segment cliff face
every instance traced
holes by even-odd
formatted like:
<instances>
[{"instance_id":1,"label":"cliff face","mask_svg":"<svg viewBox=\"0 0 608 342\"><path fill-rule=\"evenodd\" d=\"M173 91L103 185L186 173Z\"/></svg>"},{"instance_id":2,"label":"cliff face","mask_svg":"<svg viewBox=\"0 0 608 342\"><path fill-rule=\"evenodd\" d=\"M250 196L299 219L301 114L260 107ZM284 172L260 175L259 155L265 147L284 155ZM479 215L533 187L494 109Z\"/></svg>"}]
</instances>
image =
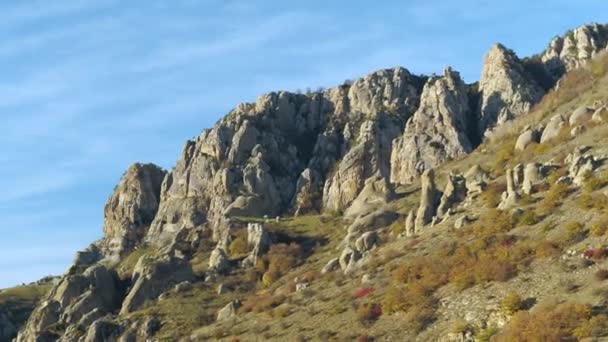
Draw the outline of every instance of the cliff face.
<instances>
[{"instance_id":1,"label":"cliff face","mask_svg":"<svg viewBox=\"0 0 608 342\"><path fill-rule=\"evenodd\" d=\"M92 340L100 336L140 336L144 321L123 321L124 316L145 306L176 286L201 280L192 270L193 255L213 251L204 280L213 283L214 279L234 266L226 257L231 232L240 229L238 218L308 214L316 212L347 213L358 225L348 233L365 232L369 226L381 226L395 219L388 212L372 211L373 203L387 203L391 197L393 184L407 184L445 162L463 157L475 149L481 136L507 121L526 114L545 94L541 82L513 52L498 44L486 54L480 82L476 85L466 85L457 72L449 68L439 77L416 76L403 68L380 70L356 81L323 91L306 94L279 92L263 95L254 102L240 104L213 127L187 142L175 167L167 172L153 165L136 164L128 169L105 207L104 238L78 254L72 266L33 314L17 341L54 341ZM587 25L551 42L551 47L540 55L542 69L557 79L566 71L581 65L605 48L607 40L605 25ZM357 250L345 249L339 263L351 267L377 240L372 234L359 237ZM263 252L258 240L252 253L254 261ZM80 338L79 327L90 327L85 338ZM121 271L129 261L134 264L128 272ZM136 254L149 249L155 253ZM57 326L65 327L58 335Z\"/></svg>"}]
</instances>

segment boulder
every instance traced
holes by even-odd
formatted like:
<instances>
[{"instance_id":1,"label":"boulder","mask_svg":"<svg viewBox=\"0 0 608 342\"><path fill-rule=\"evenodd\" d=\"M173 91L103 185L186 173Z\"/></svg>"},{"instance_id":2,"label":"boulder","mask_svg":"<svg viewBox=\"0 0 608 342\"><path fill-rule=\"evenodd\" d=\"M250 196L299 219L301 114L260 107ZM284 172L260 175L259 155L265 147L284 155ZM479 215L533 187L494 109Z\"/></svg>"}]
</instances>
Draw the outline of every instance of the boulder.
<instances>
[{"instance_id":1,"label":"boulder","mask_svg":"<svg viewBox=\"0 0 608 342\"><path fill-rule=\"evenodd\" d=\"M590 107L582 106L584 107L580 107L573 112L570 116L569 121L569 125L572 126L584 123L591 120L593 116L594 112L593 109L589 108Z\"/></svg>"},{"instance_id":2,"label":"boulder","mask_svg":"<svg viewBox=\"0 0 608 342\"><path fill-rule=\"evenodd\" d=\"M608 107L606 106L601 106L595 111L592 117L592 121L595 122L606 122L608 119Z\"/></svg>"},{"instance_id":3,"label":"boulder","mask_svg":"<svg viewBox=\"0 0 608 342\"><path fill-rule=\"evenodd\" d=\"M340 259L338 258L333 258L325 265L321 271L321 274L325 274L333 271L339 267L340 265Z\"/></svg>"},{"instance_id":4,"label":"boulder","mask_svg":"<svg viewBox=\"0 0 608 342\"><path fill-rule=\"evenodd\" d=\"M547 124L542 134L540 139L540 143L544 143L559 136L562 128L565 126L566 122L562 115L559 114L552 117Z\"/></svg>"},{"instance_id":5,"label":"boulder","mask_svg":"<svg viewBox=\"0 0 608 342\"><path fill-rule=\"evenodd\" d=\"M373 231L364 233L356 240L355 244L355 248L359 253L363 253L370 250L376 246L381 242L377 233Z\"/></svg>"},{"instance_id":6,"label":"boulder","mask_svg":"<svg viewBox=\"0 0 608 342\"><path fill-rule=\"evenodd\" d=\"M540 137L539 132L530 128L529 128L519 135L518 139L516 141L515 150L522 151L528 146L538 142L540 141Z\"/></svg>"},{"instance_id":7,"label":"boulder","mask_svg":"<svg viewBox=\"0 0 608 342\"><path fill-rule=\"evenodd\" d=\"M212 252L209 259L209 271L216 272L222 274L228 272L230 269L230 263L229 259L225 250L219 246L216 246Z\"/></svg>"},{"instance_id":8,"label":"boulder","mask_svg":"<svg viewBox=\"0 0 608 342\"><path fill-rule=\"evenodd\" d=\"M380 228L386 227L393 223L398 217L396 213L389 211L385 209L379 209L367 215L358 217L348 228L348 235L358 234L379 229Z\"/></svg>"},{"instance_id":9,"label":"boulder","mask_svg":"<svg viewBox=\"0 0 608 342\"><path fill-rule=\"evenodd\" d=\"M225 306L220 310L218 311L217 316L217 321L223 321L228 320L233 318L237 316L237 311L240 307L241 305L240 301L236 300L234 300Z\"/></svg>"}]
</instances>

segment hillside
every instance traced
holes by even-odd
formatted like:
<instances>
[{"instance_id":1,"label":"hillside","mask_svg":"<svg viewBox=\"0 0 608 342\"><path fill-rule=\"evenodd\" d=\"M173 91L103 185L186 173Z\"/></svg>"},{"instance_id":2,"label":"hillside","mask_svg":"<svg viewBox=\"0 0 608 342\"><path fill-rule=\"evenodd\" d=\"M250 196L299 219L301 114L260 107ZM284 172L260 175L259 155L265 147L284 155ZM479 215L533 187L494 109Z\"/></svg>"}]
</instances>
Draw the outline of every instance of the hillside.
<instances>
[{"instance_id":1,"label":"hillside","mask_svg":"<svg viewBox=\"0 0 608 342\"><path fill-rule=\"evenodd\" d=\"M213 127L187 143L174 169L167 171L151 164L135 164L128 169L104 207L104 238L78 253L71 268L40 302L20 331L16 341L204 341L208 340L347 341L454 341L573 340L608 336L605 284L608 279L608 192L608 149L603 139L608 133L607 25L585 25L554 39L543 53L523 59L499 43L486 54L479 83L466 84L455 70L447 67L441 76L416 75L403 68L386 69L330 89L302 94L279 92L261 96L255 103L240 104Z\"/></svg>"}]
</instances>

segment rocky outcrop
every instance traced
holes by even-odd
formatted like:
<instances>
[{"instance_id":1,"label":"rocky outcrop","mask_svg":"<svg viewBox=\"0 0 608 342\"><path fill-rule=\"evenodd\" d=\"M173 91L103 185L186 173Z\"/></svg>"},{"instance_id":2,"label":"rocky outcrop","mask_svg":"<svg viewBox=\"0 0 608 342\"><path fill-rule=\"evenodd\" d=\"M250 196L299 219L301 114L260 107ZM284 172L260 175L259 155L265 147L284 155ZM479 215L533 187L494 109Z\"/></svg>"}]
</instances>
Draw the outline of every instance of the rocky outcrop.
<instances>
[{"instance_id":1,"label":"rocky outcrop","mask_svg":"<svg viewBox=\"0 0 608 342\"><path fill-rule=\"evenodd\" d=\"M416 215L415 226L415 231L416 233L420 232L423 227L431 222L436 213L438 197L434 179L434 173L433 169L428 169L423 174L421 178L421 189L420 204Z\"/></svg>"},{"instance_id":2,"label":"rocky outcrop","mask_svg":"<svg viewBox=\"0 0 608 342\"><path fill-rule=\"evenodd\" d=\"M526 70L522 61L510 50L499 44L495 44L485 56L479 87L481 96L480 103L480 114L479 129L481 134L505 122L528 112L544 95L544 91Z\"/></svg>"},{"instance_id":3,"label":"rocky outcrop","mask_svg":"<svg viewBox=\"0 0 608 342\"><path fill-rule=\"evenodd\" d=\"M410 183L426 170L437 166L449 160L463 157L472 150L472 145L467 135L469 130L471 111L469 107L468 89L457 73L448 67L444 72L443 77L433 77L427 81L422 94L420 107L408 122L403 136L395 140L391 158L391 178L392 182L404 184Z\"/></svg>"},{"instance_id":4,"label":"rocky outcrop","mask_svg":"<svg viewBox=\"0 0 608 342\"><path fill-rule=\"evenodd\" d=\"M454 174L450 173L448 176L448 180L446 184L446 187L440 200L440 203L437 209L437 217L442 218L457 204L461 202L466 198L467 194L466 179L462 175L458 174Z\"/></svg>"},{"instance_id":5,"label":"rocky outcrop","mask_svg":"<svg viewBox=\"0 0 608 342\"><path fill-rule=\"evenodd\" d=\"M115 311L120 305L121 295L117 275L102 265L96 265L87 269L81 274L69 274L63 277L59 283L54 286L40 306L33 312L27 324L18 336L17 341L32 341L46 334L46 329L55 324L71 325L86 321L88 316L95 312L101 315Z\"/></svg>"},{"instance_id":6,"label":"rocky outcrop","mask_svg":"<svg viewBox=\"0 0 608 342\"><path fill-rule=\"evenodd\" d=\"M505 210L510 208L516 205L516 204L520 198L520 196L515 187L514 180L514 174L513 169L509 168L506 171L506 177L507 189L502 195L502 200L498 206L498 209Z\"/></svg>"},{"instance_id":7,"label":"rocky outcrop","mask_svg":"<svg viewBox=\"0 0 608 342\"><path fill-rule=\"evenodd\" d=\"M541 181L541 165L537 163L530 163L525 166L523 181L522 188L524 194L528 195L532 194L533 190L533 186Z\"/></svg>"},{"instance_id":8,"label":"rocky outcrop","mask_svg":"<svg viewBox=\"0 0 608 342\"><path fill-rule=\"evenodd\" d=\"M248 241L248 245L250 252L249 254L242 262L243 267L248 267L255 266L259 257L266 253L270 247L271 243L271 239L269 234L264 228L262 224L256 223L249 223L247 226Z\"/></svg>"},{"instance_id":9,"label":"rocky outcrop","mask_svg":"<svg viewBox=\"0 0 608 342\"><path fill-rule=\"evenodd\" d=\"M582 66L606 48L608 41L608 25L593 24L589 24L567 32L564 37L555 37L551 42L549 46L540 56L542 61L556 81L567 72L578 67Z\"/></svg>"},{"instance_id":10,"label":"rocky outcrop","mask_svg":"<svg viewBox=\"0 0 608 342\"><path fill-rule=\"evenodd\" d=\"M469 197L473 197L479 194L484 191L490 178L488 174L480 165L476 164L471 167L465 174L467 193Z\"/></svg>"},{"instance_id":11,"label":"rocky outcrop","mask_svg":"<svg viewBox=\"0 0 608 342\"><path fill-rule=\"evenodd\" d=\"M122 314L127 314L141 307L148 301L157 299L162 293L185 281L194 281L195 277L193 273L190 265L186 260L170 256L166 256L159 258L151 258L145 255L138 262L133 272L132 285L131 289L124 300L120 312Z\"/></svg>"},{"instance_id":12,"label":"rocky outcrop","mask_svg":"<svg viewBox=\"0 0 608 342\"><path fill-rule=\"evenodd\" d=\"M154 164L134 164L127 170L105 206L103 231L105 235L103 246L106 254L119 258L132 251L135 246L142 240L154 218L159 207L161 185L165 176L166 172Z\"/></svg>"}]
</instances>

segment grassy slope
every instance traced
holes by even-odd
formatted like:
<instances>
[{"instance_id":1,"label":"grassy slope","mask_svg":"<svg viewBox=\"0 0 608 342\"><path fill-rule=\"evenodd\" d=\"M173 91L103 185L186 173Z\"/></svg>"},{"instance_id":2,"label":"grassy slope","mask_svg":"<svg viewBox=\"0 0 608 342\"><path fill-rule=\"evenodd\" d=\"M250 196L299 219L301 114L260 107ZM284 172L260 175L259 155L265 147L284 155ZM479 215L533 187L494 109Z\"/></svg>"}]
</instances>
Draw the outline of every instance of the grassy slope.
<instances>
[{"instance_id":1,"label":"grassy slope","mask_svg":"<svg viewBox=\"0 0 608 342\"><path fill-rule=\"evenodd\" d=\"M43 285L32 285L20 286L0 291L0 312L5 311L8 315L9 319L15 326L20 327L24 324L35 307L39 302L51 288L51 284L45 284Z\"/></svg>"}]
</instances>

